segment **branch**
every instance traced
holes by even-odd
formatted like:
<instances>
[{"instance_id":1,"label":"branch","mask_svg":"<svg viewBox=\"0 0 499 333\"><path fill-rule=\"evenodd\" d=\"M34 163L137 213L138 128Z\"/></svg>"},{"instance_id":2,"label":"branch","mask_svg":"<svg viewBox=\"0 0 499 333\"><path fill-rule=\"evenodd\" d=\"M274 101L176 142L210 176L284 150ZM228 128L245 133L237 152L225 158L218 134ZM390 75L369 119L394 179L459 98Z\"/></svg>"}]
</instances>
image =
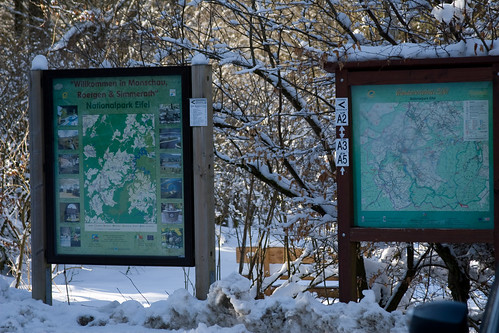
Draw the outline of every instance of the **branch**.
<instances>
[{"instance_id":1,"label":"branch","mask_svg":"<svg viewBox=\"0 0 499 333\"><path fill-rule=\"evenodd\" d=\"M300 194L292 190L290 185L284 184L284 180L281 175L279 175L263 170L267 167L259 165L261 163L251 163L243 161L239 162L230 159L225 155L218 153L220 152L215 152L216 156L227 163L238 167L245 170L263 182L287 197L292 198L302 197ZM322 206L316 204L312 204L311 208L322 216L326 215L327 213Z\"/></svg>"},{"instance_id":2,"label":"branch","mask_svg":"<svg viewBox=\"0 0 499 333\"><path fill-rule=\"evenodd\" d=\"M390 36L388 32L384 30L380 23L373 12L371 10L365 3L364 0L360 0L360 2L368 15L371 19L376 27L380 35L381 36L391 44L394 45L398 45L398 43Z\"/></svg>"}]
</instances>

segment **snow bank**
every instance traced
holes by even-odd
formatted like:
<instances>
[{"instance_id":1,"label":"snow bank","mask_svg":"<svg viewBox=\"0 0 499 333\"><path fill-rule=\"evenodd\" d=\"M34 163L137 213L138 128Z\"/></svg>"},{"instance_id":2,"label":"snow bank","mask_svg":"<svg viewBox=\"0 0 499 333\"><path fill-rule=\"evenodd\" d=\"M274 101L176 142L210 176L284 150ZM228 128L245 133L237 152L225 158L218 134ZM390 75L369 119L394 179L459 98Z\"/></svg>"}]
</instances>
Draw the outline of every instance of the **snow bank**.
<instances>
[{"instance_id":1,"label":"snow bank","mask_svg":"<svg viewBox=\"0 0 499 333\"><path fill-rule=\"evenodd\" d=\"M93 332L156 332L158 328L168 332L211 332L216 333L271 332L391 332L396 333L407 332L406 318L400 312L388 313L377 305L373 291L366 292L363 300L359 303L323 305L309 293L303 293L293 298L294 287L290 285L288 294L285 289L278 294L261 300L257 300L248 280L234 272L226 278L213 284L206 301L200 301L182 289L177 290L164 301L155 302L149 308L133 300L120 303L115 301L98 308L91 308L80 305L69 305L58 302L51 307L33 299L28 292L11 288L4 279L0 276L0 332Z\"/></svg>"}]
</instances>

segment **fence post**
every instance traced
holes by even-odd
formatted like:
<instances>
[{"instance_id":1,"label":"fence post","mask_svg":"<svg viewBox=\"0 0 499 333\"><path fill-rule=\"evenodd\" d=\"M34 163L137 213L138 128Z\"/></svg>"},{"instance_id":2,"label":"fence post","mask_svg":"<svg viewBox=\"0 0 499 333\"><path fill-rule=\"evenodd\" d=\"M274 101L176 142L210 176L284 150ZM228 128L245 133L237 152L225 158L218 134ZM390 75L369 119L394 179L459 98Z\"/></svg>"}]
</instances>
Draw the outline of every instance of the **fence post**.
<instances>
[{"instance_id":1,"label":"fence post","mask_svg":"<svg viewBox=\"0 0 499 333\"><path fill-rule=\"evenodd\" d=\"M51 267L46 260L46 231L45 208L46 202L45 191L44 148L44 131L43 106L41 80L41 70L32 70L30 77L29 118L30 136L30 176L31 198L31 237L32 259L32 298L42 301L47 304L52 305Z\"/></svg>"},{"instance_id":2,"label":"fence post","mask_svg":"<svg viewBox=\"0 0 499 333\"><path fill-rule=\"evenodd\" d=\"M193 127L193 135L194 209L195 257L196 279L195 283L196 289L196 297L201 300L205 300L208 294L210 285L215 281L215 242L214 211L214 162L213 129L212 88L212 70L210 65L192 65L192 98L206 98L207 102L207 126L197 126Z\"/></svg>"}]
</instances>

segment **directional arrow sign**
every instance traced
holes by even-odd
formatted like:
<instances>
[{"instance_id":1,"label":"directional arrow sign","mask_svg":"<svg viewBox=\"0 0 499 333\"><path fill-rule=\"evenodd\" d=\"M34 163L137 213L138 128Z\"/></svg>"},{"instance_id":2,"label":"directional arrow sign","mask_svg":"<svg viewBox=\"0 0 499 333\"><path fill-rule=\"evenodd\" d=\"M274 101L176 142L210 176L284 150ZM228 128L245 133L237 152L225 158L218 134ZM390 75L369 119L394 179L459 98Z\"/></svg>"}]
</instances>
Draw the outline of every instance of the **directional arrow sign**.
<instances>
[{"instance_id":1,"label":"directional arrow sign","mask_svg":"<svg viewBox=\"0 0 499 333\"><path fill-rule=\"evenodd\" d=\"M340 136L342 138L343 138L345 134L344 135L345 129L342 125L339 130Z\"/></svg>"},{"instance_id":2,"label":"directional arrow sign","mask_svg":"<svg viewBox=\"0 0 499 333\"><path fill-rule=\"evenodd\" d=\"M341 100L337 100L336 107L342 109L347 109L347 101L343 98L339 99Z\"/></svg>"},{"instance_id":3,"label":"directional arrow sign","mask_svg":"<svg viewBox=\"0 0 499 333\"><path fill-rule=\"evenodd\" d=\"M335 159L336 166L349 166L349 139L336 139L335 146L336 150Z\"/></svg>"},{"instance_id":4,"label":"directional arrow sign","mask_svg":"<svg viewBox=\"0 0 499 333\"><path fill-rule=\"evenodd\" d=\"M336 126L348 126L349 123L348 118L348 98L336 98L335 106L336 114Z\"/></svg>"}]
</instances>

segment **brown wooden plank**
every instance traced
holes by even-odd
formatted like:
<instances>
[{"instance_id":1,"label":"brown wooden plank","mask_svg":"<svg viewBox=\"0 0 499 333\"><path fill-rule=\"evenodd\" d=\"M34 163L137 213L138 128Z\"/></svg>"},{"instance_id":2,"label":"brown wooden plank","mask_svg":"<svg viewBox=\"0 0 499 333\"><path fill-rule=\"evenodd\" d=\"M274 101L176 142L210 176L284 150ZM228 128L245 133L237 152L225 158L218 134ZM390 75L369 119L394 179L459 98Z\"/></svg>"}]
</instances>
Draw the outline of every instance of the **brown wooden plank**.
<instances>
[{"instance_id":1,"label":"brown wooden plank","mask_svg":"<svg viewBox=\"0 0 499 333\"><path fill-rule=\"evenodd\" d=\"M443 69L437 71L431 71L422 69L398 70L383 70L367 72L349 72L347 84L352 85L395 84L400 84L403 77L403 83L406 84L449 82L492 81L492 72L491 67L484 67L482 68Z\"/></svg>"},{"instance_id":2,"label":"brown wooden plank","mask_svg":"<svg viewBox=\"0 0 499 333\"><path fill-rule=\"evenodd\" d=\"M246 247L245 250L244 262L246 263L250 263L253 256L256 255L258 248ZM241 260L241 247L237 247L236 250L236 260L238 264Z\"/></svg>"},{"instance_id":3,"label":"brown wooden plank","mask_svg":"<svg viewBox=\"0 0 499 333\"><path fill-rule=\"evenodd\" d=\"M388 67L395 69L412 68L440 69L447 68L477 67L481 67L494 64L499 62L499 56L486 56L482 57L437 58L419 59L394 59L364 61L328 62L323 65L323 68L330 73L340 70L359 71L384 69Z\"/></svg>"},{"instance_id":4,"label":"brown wooden plank","mask_svg":"<svg viewBox=\"0 0 499 333\"><path fill-rule=\"evenodd\" d=\"M350 231L350 238L355 241L394 242L429 242L452 243L494 243L494 234L492 230L478 230L440 229L406 229L384 228L352 228Z\"/></svg>"},{"instance_id":5,"label":"brown wooden plank","mask_svg":"<svg viewBox=\"0 0 499 333\"><path fill-rule=\"evenodd\" d=\"M298 259L302 254L303 250L298 248L291 250L289 256L286 256L285 248L281 247L269 247L265 249L265 256L270 264L282 264L286 262L289 257L289 261L294 261ZM251 262L251 258L258 254L259 248L246 248L244 262L247 263ZM302 263L307 264L312 264L316 262L316 259L312 256L309 256L302 258ZM241 248L237 246L236 251L236 260L238 264L241 260ZM328 252L328 256L335 257L335 254L329 253Z\"/></svg>"},{"instance_id":6,"label":"brown wooden plank","mask_svg":"<svg viewBox=\"0 0 499 333\"><path fill-rule=\"evenodd\" d=\"M285 247L269 247L264 249L265 253L264 264L264 276L270 276L270 264L284 264L287 259L293 261L300 257L303 252L303 249L294 249L287 258L286 254ZM326 297L339 298L339 286L318 286L307 288L307 291L315 293L320 297ZM245 263L251 262L252 258L257 255L262 249L250 247L245 250L246 254L243 259ZM265 290L265 295L270 295L275 291L278 286L274 285ZM310 264L315 262L314 258L309 256L302 259L302 263ZM236 247L236 261L239 263L241 259L241 247ZM326 281L339 281L339 277L335 276L331 276L326 279ZM310 276L301 277L301 280L311 281L316 277ZM288 280L290 276L286 275L279 276L279 280Z\"/></svg>"},{"instance_id":7,"label":"brown wooden plank","mask_svg":"<svg viewBox=\"0 0 499 333\"><path fill-rule=\"evenodd\" d=\"M330 287L332 288L326 287L327 288L321 287L312 287L306 289L307 291L318 294L317 295L317 296L326 298L328 297L335 298L339 298L339 289L336 287ZM271 286L265 291L265 295L269 296L279 287L277 286Z\"/></svg>"},{"instance_id":8,"label":"brown wooden plank","mask_svg":"<svg viewBox=\"0 0 499 333\"><path fill-rule=\"evenodd\" d=\"M315 279L315 277L311 276L306 276L299 278L302 280L311 281ZM331 276L327 278L326 277L326 281L339 281L339 278L336 276ZM287 275L283 275L279 278L282 280L288 280L289 278L289 276Z\"/></svg>"},{"instance_id":9,"label":"brown wooden plank","mask_svg":"<svg viewBox=\"0 0 499 333\"><path fill-rule=\"evenodd\" d=\"M282 247L269 247L265 249L265 257L268 258L268 262L271 264L280 263L284 263L285 261L285 249Z\"/></svg>"}]
</instances>

